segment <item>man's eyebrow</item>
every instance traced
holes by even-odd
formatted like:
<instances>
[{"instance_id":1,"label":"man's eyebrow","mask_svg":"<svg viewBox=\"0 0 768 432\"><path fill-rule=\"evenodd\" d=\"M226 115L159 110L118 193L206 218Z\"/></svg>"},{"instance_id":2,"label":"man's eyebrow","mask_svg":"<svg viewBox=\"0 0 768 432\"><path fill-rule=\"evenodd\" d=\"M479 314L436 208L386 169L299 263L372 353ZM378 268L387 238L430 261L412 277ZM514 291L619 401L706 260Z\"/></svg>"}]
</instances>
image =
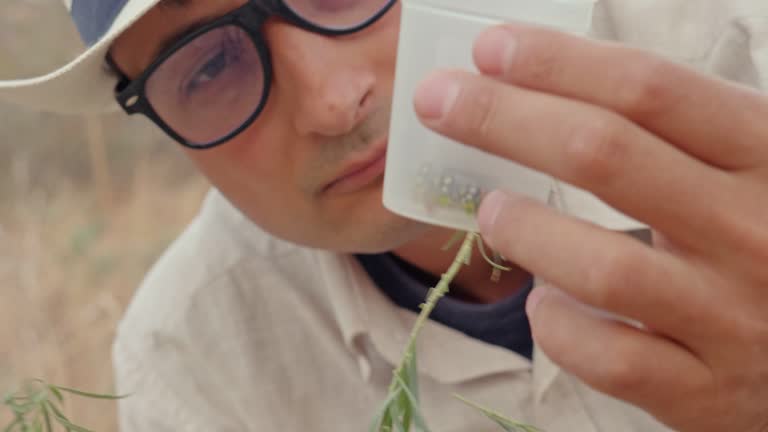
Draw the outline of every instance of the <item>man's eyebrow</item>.
<instances>
[{"instance_id":1,"label":"man's eyebrow","mask_svg":"<svg viewBox=\"0 0 768 432\"><path fill-rule=\"evenodd\" d=\"M152 59L157 59L184 37L205 25L219 18L219 16L211 16L202 18L187 24L177 30L171 34L160 40L158 46L152 54ZM169 10L182 10L190 6L199 4L201 0L161 0L157 6ZM248 0L248 4L252 3L252 0Z\"/></svg>"},{"instance_id":2,"label":"man's eyebrow","mask_svg":"<svg viewBox=\"0 0 768 432\"><path fill-rule=\"evenodd\" d=\"M156 58L170 48L175 43L187 34L192 32L197 28L212 20L208 18L204 18L190 23L182 27L168 36L162 39L153 54L153 58ZM176 9L182 9L187 7L197 0L163 0L158 4L161 8Z\"/></svg>"},{"instance_id":3,"label":"man's eyebrow","mask_svg":"<svg viewBox=\"0 0 768 432\"><path fill-rule=\"evenodd\" d=\"M170 35L162 39L161 40L154 54L154 57L158 57L186 35L210 21L210 19L202 19L188 24L182 27Z\"/></svg>"},{"instance_id":4,"label":"man's eyebrow","mask_svg":"<svg viewBox=\"0 0 768 432\"><path fill-rule=\"evenodd\" d=\"M187 6L193 1L191 0L160 0L162 1L158 4L162 7L171 7L182 8Z\"/></svg>"}]
</instances>

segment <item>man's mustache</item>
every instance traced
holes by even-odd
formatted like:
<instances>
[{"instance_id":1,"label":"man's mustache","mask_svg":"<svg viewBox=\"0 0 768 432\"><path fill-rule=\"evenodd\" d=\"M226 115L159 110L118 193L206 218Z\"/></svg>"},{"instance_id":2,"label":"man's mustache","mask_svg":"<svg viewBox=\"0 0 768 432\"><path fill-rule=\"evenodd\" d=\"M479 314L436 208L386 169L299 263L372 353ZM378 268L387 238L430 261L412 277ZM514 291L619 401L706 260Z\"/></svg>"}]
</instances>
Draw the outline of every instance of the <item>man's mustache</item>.
<instances>
[{"instance_id":1,"label":"man's mustache","mask_svg":"<svg viewBox=\"0 0 768 432\"><path fill-rule=\"evenodd\" d=\"M319 144L318 154L311 166L312 176L320 181L330 181L328 177L334 175L352 155L359 154L374 145L388 133L390 117L390 112L388 108L375 111L363 122L350 132L342 136L328 138L327 141Z\"/></svg>"}]
</instances>

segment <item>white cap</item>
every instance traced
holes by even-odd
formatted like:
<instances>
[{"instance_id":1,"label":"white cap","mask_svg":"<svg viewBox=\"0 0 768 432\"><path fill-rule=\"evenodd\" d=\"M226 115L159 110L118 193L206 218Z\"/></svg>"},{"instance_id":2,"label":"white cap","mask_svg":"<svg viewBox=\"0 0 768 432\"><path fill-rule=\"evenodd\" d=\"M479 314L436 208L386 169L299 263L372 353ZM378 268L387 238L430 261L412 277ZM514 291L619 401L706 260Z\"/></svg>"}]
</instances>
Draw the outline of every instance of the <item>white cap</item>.
<instances>
[{"instance_id":1,"label":"white cap","mask_svg":"<svg viewBox=\"0 0 768 432\"><path fill-rule=\"evenodd\" d=\"M34 78L5 81L0 81L0 99L37 109L65 113L81 113L107 111L118 108L114 95L116 76L109 71L105 61L108 50L114 40L162 0L63 0L70 13L83 40L88 46L87 50L70 63L49 74Z\"/></svg>"}]
</instances>

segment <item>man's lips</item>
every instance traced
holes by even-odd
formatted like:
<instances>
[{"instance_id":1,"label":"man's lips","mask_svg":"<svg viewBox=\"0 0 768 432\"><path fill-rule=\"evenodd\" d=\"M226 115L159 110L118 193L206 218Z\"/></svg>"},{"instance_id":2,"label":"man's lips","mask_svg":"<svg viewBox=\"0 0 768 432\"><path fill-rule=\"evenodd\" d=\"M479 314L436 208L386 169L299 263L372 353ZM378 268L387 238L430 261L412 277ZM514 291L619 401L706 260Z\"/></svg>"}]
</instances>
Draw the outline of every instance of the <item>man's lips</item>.
<instances>
[{"instance_id":1,"label":"man's lips","mask_svg":"<svg viewBox=\"0 0 768 432\"><path fill-rule=\"evenodd\" d=\"M385 168L387 141L385 140L372 148L359 158L354 159L348 163L339 176L327 185L324 189L324 193L340 194L354 192L367 186L383 174Z\"/></svg>"}]
</instances>

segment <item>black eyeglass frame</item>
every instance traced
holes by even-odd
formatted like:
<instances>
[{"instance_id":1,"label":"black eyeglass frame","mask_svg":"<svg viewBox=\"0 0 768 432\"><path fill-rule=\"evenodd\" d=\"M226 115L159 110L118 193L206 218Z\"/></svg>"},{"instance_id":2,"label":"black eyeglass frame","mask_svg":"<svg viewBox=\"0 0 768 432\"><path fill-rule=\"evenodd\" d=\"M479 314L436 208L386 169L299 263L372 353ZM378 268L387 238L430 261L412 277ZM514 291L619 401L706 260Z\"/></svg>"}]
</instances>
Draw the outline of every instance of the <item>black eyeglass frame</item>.
<instances>
[{"instance_id":1,"label":"black eyeglass frame","mask_svg":"<svg viewBox=\"0 0 768 432\"><path fill-rule=\"evenodd\" d=\"M282 0L270 0L268 5L259 4L256 0L249 0L246 4L210 22L183 35L174 43L160 54L140 76L132 81L122 72L111 57L107 56L108 65L118 74L119 81L115 89L115 95L118 103L128 115L141 114L147 117L173 139L189 149L201 150L213 148L230 140L252 125L266 106L272 84L273 72L270 50L261 34L262 27L269 18L278 17L298 27L314 33L329 36L340 36L354 33L363 30L380 19L393 7L397 0L389 0L376 14L359 24L349 28L328 28L317 25L300 16ZM239 27L250 36L260 56L264 75L264 87L261 98L253 113L246 119L242 125L223 137L209 143L197 144L183 137L168 125L155 110L146 95L146 84L154 72L169 58L189 43L202 35L215 29L231 25Z\"/></svg>"}]
</instances>

